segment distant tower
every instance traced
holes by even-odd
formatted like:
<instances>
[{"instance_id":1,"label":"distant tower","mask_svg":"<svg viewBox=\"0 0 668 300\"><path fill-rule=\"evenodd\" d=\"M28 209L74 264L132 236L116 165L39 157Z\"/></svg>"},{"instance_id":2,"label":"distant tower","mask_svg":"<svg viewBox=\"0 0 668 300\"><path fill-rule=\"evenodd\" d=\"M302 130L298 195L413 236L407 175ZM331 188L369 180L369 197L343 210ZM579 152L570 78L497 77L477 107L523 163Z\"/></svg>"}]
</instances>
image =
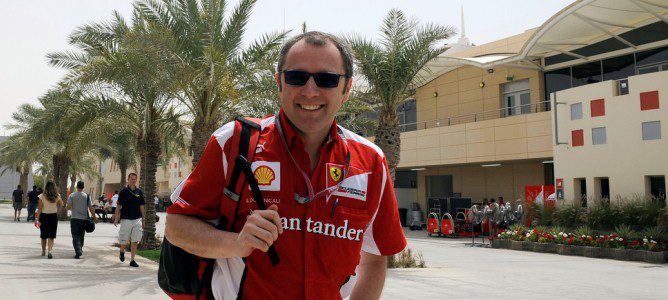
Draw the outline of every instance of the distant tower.
<instances>
[{"instance_id":1,"label":"distant tower","mask_svg":"<svg viewBox=\"0 0 668 300\"><path fill-rule=\"evenodd\" d=\"M447 45L449 49L444 53L446 54L450 54L466 49L473 47L469 40L466 36L465 29L464 15L463 6L461 8L461 31L460 36L456 43L452 43Z\"/></svg>"},{"instance_id":2,"label":"distant tower","mask_svg":"<svg viewBox=\"0 0 668 300\"><path fill-rule=\"evenodd\" d=\"M464 14L463 5L461 7L461 33L460 38L459 38L457 43L461 45L470 45L470 42L468 38L466 37L465 28Z\"/></svg>"}]
</instances>

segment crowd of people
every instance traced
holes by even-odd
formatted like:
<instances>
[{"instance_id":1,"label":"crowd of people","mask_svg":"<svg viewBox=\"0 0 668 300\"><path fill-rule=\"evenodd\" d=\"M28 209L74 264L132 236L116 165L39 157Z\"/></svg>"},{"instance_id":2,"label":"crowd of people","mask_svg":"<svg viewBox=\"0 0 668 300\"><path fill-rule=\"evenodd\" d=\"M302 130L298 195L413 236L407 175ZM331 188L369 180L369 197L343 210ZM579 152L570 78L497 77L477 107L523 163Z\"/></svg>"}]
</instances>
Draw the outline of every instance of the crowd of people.
<instances>
[{"instance_id":1,"label":"crowd of people","mask_svg":"<svg viewBox=\"0 0 668 300\"><path fill-rule=\"evenodd\" d=\"M130 244L131 254L130 267L138 267L135 258L137 247L142 238L145 221L145 202L143 192L136 185L138 176L131 172L128 176L128 186L119 191L114 191L114 195L108 200L103 195L93 200L84 190L84 182L79 180L76 184L76 191L70 194L66 201L62 199L55 183L49 180L45 185L44 191L36 186L28 193L27 222L34 221L34 226L39 229L41 244L41 254L49 259L53 258L52 250L57 236L58 220L58 212L64 208L70 211L70 226L75 259L80 259L83 254L85 234L94 230L94 224L98 223L100 219L104 221L113 221L114 226L120 225L118 240L121 246L119 257L120 262L125 262L124 252L126 247ZM12 194L12 199L14 211L14 221L19 223L23 206L22 198L24 193L20 184Z\"/></svg>"}]
</instances>

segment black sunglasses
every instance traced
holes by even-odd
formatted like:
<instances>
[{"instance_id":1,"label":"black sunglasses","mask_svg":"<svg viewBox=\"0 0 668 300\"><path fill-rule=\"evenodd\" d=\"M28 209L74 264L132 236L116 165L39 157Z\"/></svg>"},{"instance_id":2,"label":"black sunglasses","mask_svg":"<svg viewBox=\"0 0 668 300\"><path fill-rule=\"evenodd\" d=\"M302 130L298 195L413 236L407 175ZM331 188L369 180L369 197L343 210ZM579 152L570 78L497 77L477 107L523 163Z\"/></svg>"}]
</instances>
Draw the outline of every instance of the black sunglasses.
<instances>
[{"instance_id":1,"label":"black sunglasses","mask_svg":"<svg viewBox=\"0 0 668 300\"><path fill-rule=\"evenodd\" d=\"M284 79L287 84L295 86L304 86L308 81L310 77L313 77L315 82L318 87L325 88L334 88L338 86L340 78L341 77L349 78L349 75L333 73L326 72L310 73L305 71L297 70L284 70L280 72L284 74Z\"/></svg>"}]
</instances>

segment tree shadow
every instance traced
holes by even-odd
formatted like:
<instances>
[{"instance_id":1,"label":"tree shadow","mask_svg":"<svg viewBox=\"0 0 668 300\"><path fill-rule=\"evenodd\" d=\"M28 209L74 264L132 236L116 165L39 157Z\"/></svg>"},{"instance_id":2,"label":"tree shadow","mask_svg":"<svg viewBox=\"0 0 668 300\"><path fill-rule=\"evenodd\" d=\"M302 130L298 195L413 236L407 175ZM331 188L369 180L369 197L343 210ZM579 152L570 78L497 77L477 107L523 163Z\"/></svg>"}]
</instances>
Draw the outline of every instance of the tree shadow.
<instances>
[{"instance_id":1,"label":"tree shadow","mask_svg":"<svg viewBox=\"0 0 668 300\"><path fill-rule=\"evenodd\" d=\"M157 274L155 267L147 266L136 268L128 267L127 262L121 263L113 260L114 256L108 250L84 248L84 256L78 260L73 259L73 250L57 249L52 250L55 259L47 259L40 255L41 250L30 247L16 247L0 246L0 253L3 258L0 262L0 270L28 268L31 272L4 273L0 271L0 278L22 280L39 281L47 283L58 283L48 285L55 288L40 289L38 282L29 284L37 293L44 294L55 291L71 290L100 287L101 291L107 290L109 285L116 284L122 291L122 296L128 296L140 291L147 294L163 293L157 285ZM35 274L34 270L38 270L40 274ZM29 253L35 251L35 255Z\"/></svg>"}]
</instances>

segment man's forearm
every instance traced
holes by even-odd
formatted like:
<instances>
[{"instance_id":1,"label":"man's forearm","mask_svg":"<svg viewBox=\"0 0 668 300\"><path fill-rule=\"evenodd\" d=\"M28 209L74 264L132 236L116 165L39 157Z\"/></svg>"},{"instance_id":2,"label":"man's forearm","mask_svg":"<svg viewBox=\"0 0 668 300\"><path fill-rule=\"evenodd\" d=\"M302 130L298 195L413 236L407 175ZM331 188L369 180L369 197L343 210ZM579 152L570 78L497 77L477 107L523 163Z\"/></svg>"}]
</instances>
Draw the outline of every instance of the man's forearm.
<instances>
[{"instance_id":1,"label":"man's forearm","mask_svg":"<svg viewBox=\"0 0 668 300\"><path fill-rule=\"evenodd\" d=\"M211 225L195 217L184 215L172 214L168 214L166 218L166 225L165 236L169 242L182 249L190 253L201 257L210 258L226 258L238 256L234 251L234 244L238 234L217 229Z\"/></svg>"},{"instance_id":2,"label":"man's forearm","mask_svg":"<svg viewBox=\"0 0 668 300\"><path fill-rule=\"evenodd\" d=\"M350 300L365 299L379 299L381 295L386 275L387 265L387 258L384 256L379 256L363 252L362 251L360 264L357 269L358 277L357 282L350 296Z\"/></svg>"}]
</instances>

